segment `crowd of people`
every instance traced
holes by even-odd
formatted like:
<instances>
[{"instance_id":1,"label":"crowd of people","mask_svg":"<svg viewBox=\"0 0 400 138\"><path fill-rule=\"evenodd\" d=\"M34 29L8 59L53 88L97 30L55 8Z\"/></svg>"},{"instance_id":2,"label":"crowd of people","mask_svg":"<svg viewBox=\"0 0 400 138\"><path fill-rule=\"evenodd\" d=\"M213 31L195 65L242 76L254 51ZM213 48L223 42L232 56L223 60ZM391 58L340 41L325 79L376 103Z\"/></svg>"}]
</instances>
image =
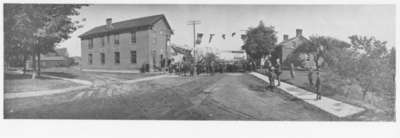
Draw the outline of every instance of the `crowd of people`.
<instances>
[{"instance_id":1,"label":"crowd of people","mask_svg":"<svg viewBox=\"0 0 400 138\"><path fill-rule=\"evenodd\" d=\"M269 82L271 82L265 87L268 89L272 89L272 90L277 86L281 86L280 85L281 82L280 77L281 73L282 75L282 70L281 63L279 58L272 58L272 56L271 55L267 55L262 63L261 68L258 72L259 72L265 75L269 78ZM321 99L321 95L320 91L321 87L320 76L320 71L319 69L315 69L310 66L305 68L308 70L308 76L309 86L313 88L315 93L316 93L316 100L320 100ZM294 78L294 69L293 64L291 64L290 69L290 73L292 78ZM317 75L316 80L314 85L313 82L312 78L314 71ZM276 84L275 86L276 79L278 83L277 85Z\"/></svg>"},{"instance_id":2,"label":"crowd of people","mask_svg":"<svg viewBox=\"0 0 400 138\"><path fill-rule=\"evenodd\" d=\"M193 62L187 61L181 61L183 62L178 62L172 63L167 65L167 71L170 73L174 73L180 75L187 76L191 76L195 75L195 73L198 75L203 74L214 75L215 73L234 72L245 72L246 70L246 65L238 63L219 62L217 61L204 62L200 61L195 64ZM196 66L196 70L195 72L195 68Z\"/></svg>"},{"instance_id":3,"label":"crowd of people","mask_svg":"<svg viewBox=\"0 0 400 138\"><path fill-rule=\"evenodd\" d=\"M269 78L269 82L270 82L268 86L265 86L270 89L274 89L276 87L275 82L276 79L278 82L277 86L281 85L280 84L280 76L282 72L280 60L279 58L274 59L270 56L272 55L267 55L264 62L262 64L262 69L258 72L260 72L265 75Z\"/></svg>"},{"instance_id":4,"label":"crowd of people","mask_svg":"<svg viewBox=\"0 0 400 138\"><path fill-rule=\"evenodd\" d=\"M216 60L210 61L199 60L196 65L193 60L187 59L180 62L174 62L173 60L169 60L163 63L161 63L162 67L165 67L165 71L179 75L186 76L191 76L203 74L214 75L215 73L234 72L243 72L250 71L254 69L250 64L239 62L232 62L214 61ZM270 55L267 55L264 60L261 64L261 68L257 71L265 75L269 78L270 83L266 85L266 89L271 89L273 90L276 86L280 86L281 83L280 76L282 72L281 62L279 58L274 58ZM321 99L321 94L319 93L320 89L320 77L317 77L317 80L315 82L315 91L317 95L317 99ZM294 79L294 67L290 65L291 75ZM311 69L309 69L309 75L311 75L314 71ZM317 76L320 76L319 70L315 70ZM309 79L310 85L314 85L312 80ZM277 84L274 83L277 81ZM310 79L311 77L307 77Z\"/></svg>"}]
</instances>

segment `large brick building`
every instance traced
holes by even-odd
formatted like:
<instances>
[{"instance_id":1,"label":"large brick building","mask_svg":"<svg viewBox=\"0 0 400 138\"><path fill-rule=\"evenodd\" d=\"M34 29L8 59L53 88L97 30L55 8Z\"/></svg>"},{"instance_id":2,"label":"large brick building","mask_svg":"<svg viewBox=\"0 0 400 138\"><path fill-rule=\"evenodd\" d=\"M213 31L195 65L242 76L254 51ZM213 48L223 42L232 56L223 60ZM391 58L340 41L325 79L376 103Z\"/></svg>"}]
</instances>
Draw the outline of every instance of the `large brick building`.
<instances>
[{"instance_id":1,"label":"large brick building","mask_svg":"<svg viewBox=\"0 0 400 138\"><path fill-rule=\"evenodd\" d=\"M94 70L130 70L135 71L139 70L142 66L149 65L151 72L161 68L161 62L167 60L169 57L167 44L171 35L173 34L172 30L165 16L163 15L155 15L153 16L143 17L119 22L113 23L111 18L106 19L106 24L94 28L79 36L81 39L81 50L82 58L81 65L83 69Z\"/></svg>"}]
</instances>

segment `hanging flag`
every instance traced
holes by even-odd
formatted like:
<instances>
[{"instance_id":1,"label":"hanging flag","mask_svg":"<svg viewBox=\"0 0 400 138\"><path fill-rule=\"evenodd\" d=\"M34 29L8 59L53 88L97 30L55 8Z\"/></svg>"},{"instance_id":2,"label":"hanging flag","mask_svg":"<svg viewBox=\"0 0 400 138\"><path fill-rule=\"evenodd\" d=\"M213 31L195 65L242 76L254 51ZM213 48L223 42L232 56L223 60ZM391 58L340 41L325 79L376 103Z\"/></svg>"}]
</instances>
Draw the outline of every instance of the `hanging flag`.
<instances>
[{"instance_id":1,"label":"hanging flag","mask_svg":"<svg viewBox=\"0 0 400 138\"><path fill-rule=\"evenodd\" d=\"M213 37L215 34L210 34L209 41L210 44Z\"/></svg>"},{"instance_id":2,"label":"hanging flag","mask_svg":"<svg viewBox=\"0 0 400 138\"><path fill-rule=\"evenodd\" d=\"M232 35L233 38L236 34L236 32L233 32Z\"/></svg>"},{"instance_id":3,"label":"hanging flag","mask_svg":"<svg viewBox=\"0 0 400 138\"><path fill-rule=\"evenodd\" d=\"M222 34L222 38L225 39L225 34Z\"/></svg>"},{"instance_id":4,"label":"hanging flag","mask_svg":"<svg viewBox=\"0 0 400 138\"><path fill-rule=\"evenodd\" d=\"M247 38L247 35L243 34L242 33L241 38L244 42Z\"/></svg>"},{"instance_id":5,"label":"hanging flag","mask_svg":"<svg viewBox=\"0 0 400 138\"><path fill-rule=\"evenodd\" d=\"M201 44L202 36L203 38L203 33L197 33L197 37L196 44Z\"/></svg>"}]
</instances>

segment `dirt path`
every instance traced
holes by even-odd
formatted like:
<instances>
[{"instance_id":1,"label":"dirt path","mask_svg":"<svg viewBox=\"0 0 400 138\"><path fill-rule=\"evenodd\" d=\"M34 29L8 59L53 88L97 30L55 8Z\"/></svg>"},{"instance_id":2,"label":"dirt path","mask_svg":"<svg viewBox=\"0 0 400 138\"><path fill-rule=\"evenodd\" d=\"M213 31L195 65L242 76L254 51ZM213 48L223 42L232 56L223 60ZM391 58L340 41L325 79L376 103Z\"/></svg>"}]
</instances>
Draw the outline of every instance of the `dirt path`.
<instances>
[{"instance_id":1,"label":"dirt path","mask_svg":"<svg viewBox=\"0 0 400 138\"><path fill-rule=\"evenodd\" d=\"M331 119L324 114L308 108L297 101L293 101L277 92L271 92L265 90L262 82L252 76L245 74L227 74L217 74L213 76L185 77L168 77L131 84L120 83L120 81L109 78L99 78L103 82L98 82L96 86L85 90L64 94L31 98L8 100L5 101L5 118L34 118L57 119L155 119L178 120L327 120Z\"/></svg>"},{"instance_id":2,"label":"dirt path","mask_svg":"<svg viewBox=\"0 0 400 138\"><path fill-rule=\"evenodd\" d=\"M203 114L207 114L208 119L237 120L235 119L256 120L331 120L331 118L325 113L312 109L298 101L294 101L278 92L274 92L265 90L262 82L246 74L226 74L225 76L205 91L209 91L207 95L200 104L192 109L203 112Z\"/></svg>"},{"instance_id":3,"label":"dirt path","mask_svg":"<svg viewBox=\"0 0 400 138\"><path fill-rule=\"evenodd\" d=\"M212 77L168 77L134 83L123 83L113 78L101 77L97 77L98 82L95 82L93 87L87 89L65 94L8 100L5 101L5 118L29 118L80 119L173 119L174 114L187 107L192 105L188 97L196 95L221 77L217 75Z\"/></svg>"}]
</instances>

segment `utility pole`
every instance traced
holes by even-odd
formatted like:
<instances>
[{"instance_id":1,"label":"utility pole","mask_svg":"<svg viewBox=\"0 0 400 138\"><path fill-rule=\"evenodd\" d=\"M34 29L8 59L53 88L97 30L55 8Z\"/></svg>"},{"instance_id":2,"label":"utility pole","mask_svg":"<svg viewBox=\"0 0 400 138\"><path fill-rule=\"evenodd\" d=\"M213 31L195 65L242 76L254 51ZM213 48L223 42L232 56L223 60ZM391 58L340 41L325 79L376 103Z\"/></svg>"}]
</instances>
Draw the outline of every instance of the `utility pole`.
<instances>
[{"instance_id":1,"label":"utility pole","mask_svg":"<svg viewBox=\"0 0 400 138\"><path fill-rule=\"evenodd\" d=\"M200 21L198 20L190 20L188 23L188 25L192 25L193 27L193 44L194 50L193 48L194 63L194 74L196 77L197 73L197 65L196 50L196 33L195 26L198 24L200 24Z\"/></svg>"}]
</instances>

